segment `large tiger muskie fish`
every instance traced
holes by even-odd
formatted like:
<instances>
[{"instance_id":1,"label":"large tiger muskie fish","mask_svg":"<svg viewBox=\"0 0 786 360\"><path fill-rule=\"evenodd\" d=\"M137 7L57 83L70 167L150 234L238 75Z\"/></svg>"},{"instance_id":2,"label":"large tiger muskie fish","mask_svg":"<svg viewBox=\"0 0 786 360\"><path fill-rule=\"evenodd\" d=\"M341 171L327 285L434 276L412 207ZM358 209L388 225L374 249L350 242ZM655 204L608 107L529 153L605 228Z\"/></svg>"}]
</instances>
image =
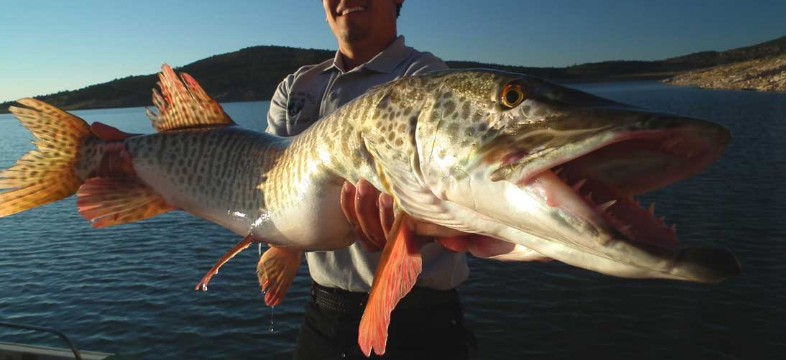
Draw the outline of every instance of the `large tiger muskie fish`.
<instances>
[{"instance_id":1,"label":"large tiger muskie fish","mask_svg":"<svg viewBox=\"0 0 786 360\"><path fill-rule=\"evenodd\" d=\"M633 198L701 172L719 158L730 138L728 130L711 122L646 111L523 75L487 70L457 70L404 78L375 88L321 120L297 137L282 138L241 128L187 74L179 77L165 64L152 99L158 111L148 113L156 134L99 136L85 121L35 99L23 99L9 110L34 134L36 147L0 176L0 218L77 194L78 212L98 228L145 219L177 209L216 223L245 237L214 266L197 287L202 289L225 261L255 242L272 246L261 259L268 280L265 286L282 297L297 268L301 252L340 249L353 243L352 228L339 208L343 181L365 179L394 198L395 220L387 240L359 330L359 343L365 354L384 353L391 310L414 284L421 267L415 223L429 223L475 236L468 250L486 257L520 261L549 258L592 271L625 278L655 278L716 283L741 272L735 256L721 249L677 248L675 231Z\"/></svg>"}]
</instances>

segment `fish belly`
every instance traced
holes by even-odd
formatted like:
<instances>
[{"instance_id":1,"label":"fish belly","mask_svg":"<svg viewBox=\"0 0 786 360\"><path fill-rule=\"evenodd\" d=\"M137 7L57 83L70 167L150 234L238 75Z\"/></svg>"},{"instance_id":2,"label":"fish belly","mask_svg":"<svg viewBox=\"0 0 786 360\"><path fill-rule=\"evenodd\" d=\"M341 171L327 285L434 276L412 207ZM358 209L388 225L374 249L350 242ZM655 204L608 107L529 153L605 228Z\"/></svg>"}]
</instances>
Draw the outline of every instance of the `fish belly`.
<instances>
[{"instance_id":1,"label":"fish belly","mask_svg":"<svg viewBox=\"0 0 786 360\"><path fill-rule=\"evenodd\" d=\"M266 242L279 247L294 247L306 251L326 251L344 248L352 244L355 240L353 233L341 209L340 202L341 186L336 184L316 184L312 183L302 189L289 205L274 209L270 209L268 221L261 221L255 228L254 232L260 237L266 238Z\"/></svg>"}]
</instances>

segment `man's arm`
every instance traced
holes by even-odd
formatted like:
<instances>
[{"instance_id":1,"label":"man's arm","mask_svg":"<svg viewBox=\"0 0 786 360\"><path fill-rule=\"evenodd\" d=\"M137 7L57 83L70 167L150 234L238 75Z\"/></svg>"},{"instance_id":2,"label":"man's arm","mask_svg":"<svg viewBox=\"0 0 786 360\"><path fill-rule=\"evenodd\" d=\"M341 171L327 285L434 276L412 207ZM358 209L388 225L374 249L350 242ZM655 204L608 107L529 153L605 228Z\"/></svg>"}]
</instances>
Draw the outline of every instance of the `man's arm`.
<instances>
[{"instance_id":1,"label":"man's arm","mask_svg":"<svg viewBox=\"0 0 786 360\"><path fill-rule=\"evenodd\" d=\"M286 125L289 94L293 80L294 82L294 75L290 74L287 78L280 82L270 102L270 106L267 115L267 125L266 132L272 134L280 136L287 136L287 129Z\"/></svg>"}]
</instances>

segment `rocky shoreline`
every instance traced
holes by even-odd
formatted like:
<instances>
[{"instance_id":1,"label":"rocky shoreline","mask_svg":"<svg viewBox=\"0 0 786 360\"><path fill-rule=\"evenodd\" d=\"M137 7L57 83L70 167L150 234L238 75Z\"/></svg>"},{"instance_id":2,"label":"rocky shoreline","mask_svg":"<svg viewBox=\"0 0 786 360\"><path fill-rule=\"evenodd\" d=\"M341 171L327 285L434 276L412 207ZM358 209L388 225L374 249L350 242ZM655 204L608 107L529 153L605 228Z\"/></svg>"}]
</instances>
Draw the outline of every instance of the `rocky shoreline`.
<instances>
[{"instance_id":1,"label":"rocky shoreline","mask_svg":"<svg viewBox=\"0 0 786 360\"><path fill-rule=\"evenodd\" d=\"M774 92L786 92L786 55L779 56L730 64L700 70L690 71L662 81L671 85L688 86L711 89L742 90L748 90Z\"/></svg>"}]
</instances>

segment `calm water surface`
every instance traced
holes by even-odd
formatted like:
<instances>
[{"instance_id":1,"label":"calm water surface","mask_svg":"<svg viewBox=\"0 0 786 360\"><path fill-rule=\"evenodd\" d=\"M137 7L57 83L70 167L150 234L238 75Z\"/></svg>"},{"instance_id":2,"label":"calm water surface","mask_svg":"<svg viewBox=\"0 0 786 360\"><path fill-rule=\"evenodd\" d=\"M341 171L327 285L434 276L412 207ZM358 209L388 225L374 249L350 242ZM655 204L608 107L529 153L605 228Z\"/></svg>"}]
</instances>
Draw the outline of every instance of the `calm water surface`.
<instances>
[{"instance_id":1,"label":"calm water surface","mask_svg":"<svg viewBox=\"0 0 786 360\"><path fill-rule=\"evenodd\" d=\"M638 83L579 85L581 89L609 98L654 109L711 119L731 128L734 138L724 158L707 172L646 197L643 202L657 201L658 212L677 224L680 237L685 243L726 247L736 252L744 268L744 275L717 286L660 281L621 280L557 264L502 264L471 259L471 277L461 288L468 323L478 339L477 359L570 359L582 357L617 359L765 359L782 357L786 348L786 195L783 187L786 171L786 95L674 88L648 82ZM68 334L80 348L124 354L147 359L226 358L289 358L301 317L309 282L304 266L284 304L272 310L264 306L254 276L255 251L242 253L225 267L206 293L193 293L192 288L219 257L240 239L222 228L181 213L168 214L143 222L95 231L76 214L74 198L0 220L0 320L58 328ZM0 168L7 168L32 147L30 135L9 115L0 115ZM131 132L152 132L141 108L77 111L86 121L102 121ZM267 102L225 104L225 109L239 124L262 131ZM30 342L61 346L55 338L0 328L0 341Z\"/></svg>"}]
</instances>

